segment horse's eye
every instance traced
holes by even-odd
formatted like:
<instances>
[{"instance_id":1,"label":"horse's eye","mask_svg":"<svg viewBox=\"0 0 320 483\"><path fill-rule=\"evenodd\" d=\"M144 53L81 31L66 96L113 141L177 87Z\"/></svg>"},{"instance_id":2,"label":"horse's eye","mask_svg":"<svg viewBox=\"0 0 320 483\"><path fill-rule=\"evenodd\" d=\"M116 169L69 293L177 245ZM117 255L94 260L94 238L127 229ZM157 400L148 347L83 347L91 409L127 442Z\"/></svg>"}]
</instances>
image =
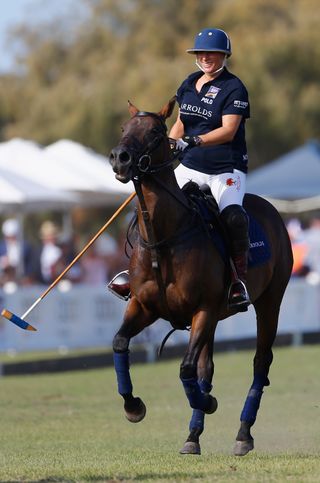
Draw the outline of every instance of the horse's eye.
<instances>
[{"instance_id":1,"label":"horse's eye","mask_svg":"<svg viewBox=\"0 0 320 483\"><path fill-rule=\"evenodd\" d=\"M124 128L122 126L121 128L121 132L123 133L124 132Z\"/></svg>"}]
</instances>

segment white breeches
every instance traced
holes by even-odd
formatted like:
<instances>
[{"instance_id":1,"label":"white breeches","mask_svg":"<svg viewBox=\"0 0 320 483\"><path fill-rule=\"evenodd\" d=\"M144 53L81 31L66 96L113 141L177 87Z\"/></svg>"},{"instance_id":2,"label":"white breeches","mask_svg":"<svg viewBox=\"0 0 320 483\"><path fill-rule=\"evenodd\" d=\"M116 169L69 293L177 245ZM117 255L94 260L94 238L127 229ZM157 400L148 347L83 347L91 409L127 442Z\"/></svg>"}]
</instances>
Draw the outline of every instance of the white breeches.
<instances>
[{"instance_id":1,"label":"white breeches","mask_svg":"<svg viewBox=\"0 0 320 483\"><path fill-rule=\"evenodd\" d=\"M245 192L246 178L246 174L241 171L235 169L233 173L211 174L207 174L191 169L181 164L175 169L175 173L180 189L186 182L193 181L201 185L205 184L209 185L210 189L218 204L220 212L229 205L234 204L242 205L243 199Z\"/></svg>"}]
</instances>

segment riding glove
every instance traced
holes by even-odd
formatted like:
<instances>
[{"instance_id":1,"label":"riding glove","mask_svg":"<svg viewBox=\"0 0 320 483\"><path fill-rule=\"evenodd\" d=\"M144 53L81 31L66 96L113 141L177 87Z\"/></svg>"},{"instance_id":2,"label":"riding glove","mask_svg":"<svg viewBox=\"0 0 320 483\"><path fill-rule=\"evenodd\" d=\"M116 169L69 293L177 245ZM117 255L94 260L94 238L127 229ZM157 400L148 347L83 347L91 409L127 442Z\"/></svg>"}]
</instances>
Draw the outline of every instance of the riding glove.
<instances>
[{"instance_id":1,"label":"riding glove","mask_svg":"<svg viewBox=\"0 0 320 483\"><path fill-rule=\"evenodd\" d=\"M203 140L198 136L187 136L187 135L183 137L183 141L187 144L189 148L196 147L200 146L203 142Z\"/></svg>"},{"instance_id":2,"label":"riding glove","mask_svg":"<svg viewBox=\"0 0 320 483\"><path fill-rule=\"evenodd\" d=\"M190 147L188 142L185 141L181 138L180 138L175 141L175 149L182 152L183 151L188 147Z\"/></svg>"}]
</instances>

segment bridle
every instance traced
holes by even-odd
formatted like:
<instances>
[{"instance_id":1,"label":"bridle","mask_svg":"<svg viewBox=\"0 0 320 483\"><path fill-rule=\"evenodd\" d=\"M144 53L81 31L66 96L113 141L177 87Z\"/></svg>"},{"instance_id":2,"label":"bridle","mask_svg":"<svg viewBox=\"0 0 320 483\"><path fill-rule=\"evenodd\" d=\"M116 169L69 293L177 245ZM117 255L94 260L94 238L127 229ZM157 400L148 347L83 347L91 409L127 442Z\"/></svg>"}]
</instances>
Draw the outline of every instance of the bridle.
<instances>
[{"instance_id":1,"label":"bridle","mask_svg":"<svg viewBox=\"0 0 320 483\"><path fill-rule=\"evenodd\" d=\"M161 300L168 319L173 326L173 318L170 311L166 295L166 289L161 272L160 261L161 257L160 252L160 248L164 246L169 246L170 242L174 244L179 242L192 234L198 233L198 227L193 223L194 217L187 218L190 223L179 229L177 234L168 239L157 241L155 237L153 225L146 204L142 188L142 184L143 178L147 175L152 175L166 169L173 169L172 165L175 160L174 154L170 153L169 158L163 162L152 166L152 155L154 152L167 137L167 128L164 118L157 114L143 111L138 111L134 117L144 117L148 116L154 118L158 121L158 125L150 130L155 136L149 141L144 144L145 138L142 143L134 136L130 135L130 152L132 160L132 178L139 201L148 240L146 241L140 237L140 245L150 251L152 269L153 269L158 286ZM173 192L157 177L153 177L154 181L157 183L187 209L190 210L190 205L180 197ZM129 141L129 136L124 136L121 141Z\"/></svg>"},{"instance_id":2,"label":"bridle","mask_svg":"<svg viewBox=\"0 0 320 483\"><path fill-rule=\"evenodd\" d=\"M155 113L144 111L139 111L132 117L152 117L158 121L158 125L152 128L150 132L154 133L152 140L146 143L144 141L140 141L134 136L130 135L130 153L132 156L132 180L135 186L139 198L140 200L139 192L141 192L141 182L144 175L152 175L168 168L172 168L178 156L174 152L170 150L168 159L161 163L152 166L152 154L167 137L167 127L163 117ZM172 192L161 180L156 177L152 178L166 191L180 203L188 209L191 207ZM129 136L127 135L121 139L121 144L129 140ZM143 197L142 192L140 197Z\"/></svg>"},{"instance_id":3,"label":"bridle","mask_svg":"<svg viewBox=\"0 0 320 483\"><path fill-rule=\"evenodd\" d=\"M131 145L130 149L133 155L133 161L132 165L133 169L133 179L137 178L138 179L145 174L153 174L172 166L175 158L171 153L168 159L152 167L152 154L167 137L167 128L164 118L155 113L143 111L139 111L134 117L150 117L155 118L159 124L150 131L155 135L149 142L140 142L134 135L131 139ZM121 141L127 140L125 136Z\"/></svg>"}]
</instances>

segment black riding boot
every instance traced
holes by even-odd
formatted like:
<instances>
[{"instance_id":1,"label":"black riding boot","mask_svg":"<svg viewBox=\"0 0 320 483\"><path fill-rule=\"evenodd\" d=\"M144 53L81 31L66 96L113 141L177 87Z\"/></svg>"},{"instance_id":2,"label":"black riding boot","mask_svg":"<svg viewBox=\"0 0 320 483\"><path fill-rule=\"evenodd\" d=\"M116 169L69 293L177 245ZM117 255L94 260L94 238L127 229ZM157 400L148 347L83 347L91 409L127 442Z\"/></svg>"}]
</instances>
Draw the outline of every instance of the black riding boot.
<instances>
[{"instance_id":1,"label":"black riding boot","mask_svg":"<svg viewBox=\"0 0 320 483\"><path fill-rule=\"evenodd\" d=\"M232 267L231 274L231 284L228 293L228 308L235 309L239 312L246 311L251 302L250 301L246 286L247 276L248 256L249 246L248 223L248 218L244 209L239 205L229 205L222 211L220 215L229 240L229 247Z\"/></svg>"}]
</instances>

